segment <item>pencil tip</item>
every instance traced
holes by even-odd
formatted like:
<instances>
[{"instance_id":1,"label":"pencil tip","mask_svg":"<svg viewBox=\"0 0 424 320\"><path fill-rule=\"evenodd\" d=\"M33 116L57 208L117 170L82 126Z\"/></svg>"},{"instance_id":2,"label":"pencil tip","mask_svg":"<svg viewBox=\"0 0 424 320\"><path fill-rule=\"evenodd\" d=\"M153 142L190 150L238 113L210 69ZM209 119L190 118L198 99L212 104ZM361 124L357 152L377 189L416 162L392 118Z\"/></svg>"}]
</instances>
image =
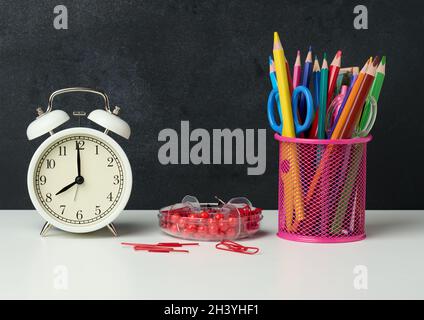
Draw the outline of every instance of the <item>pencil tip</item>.
<instances>
[{"instance_id":1,"label":"pencil tip","mask_svg":"<svg viewBox=\"0 0 424 320\"><path fill-rule=\"evenodd\" d=\"M269 56L269 64L273 64L273 60L271 56Z\"/></svg>"},{"instance_id":2,"label":"pencil tip","mask_svg":"<svg viewBox=\"0 0 424 320\"><path fill-rule=\"evenodd\" d=\"M297 50L297 56L300 56L300 50Z\"/></svg>"},{"instance_id":3,"label":"pencil tip","mask_svg":"<svg viewBox=\"0 0 424 320\"><path fill-rule=\"evenodd\" d=\"M325 52L323 55L323 60L326 60L327 58L327 56Z\"/></svg>"},{"instance_id":4,"label":"pencil tip","mask_svg":"<svg viewBox=\"0 0 424 320\"><path fill-rule=\"evenodd\" d=\"M279 37L278 32L274 32L274 50L281 49L282 49L282 47L281 42Z\"/></svg>"},{"instance_id":5,"label":"pencil tip","mask_svg":"<svg viewBox=\"0 0 424 320\"><path fill-rule=\"evenodd\" d=\"M386 56L383 56L381 60L381 64L384 65L386 64Z\"/></svg>"},{"instance_id":6,"label":"pencil tip","mask_svg":"<svg viewBox=\"0 0 424 320\"><path fill-rule=\"evenodd\" d=\"M336 54L337 59L338 58L341 57L342 53L341 49L340 51L339 49Z\"/></svg>"},{"instance_id":7,"label":"pencil tip","mask_svg":"<svg viewBox=\"0 0 424 320\"><path fill-rule=\"evenodd\" d=\"M313 51L312 50L312 46L310 45L308 49L309 52Z\"/></svg>"}]
</instances>

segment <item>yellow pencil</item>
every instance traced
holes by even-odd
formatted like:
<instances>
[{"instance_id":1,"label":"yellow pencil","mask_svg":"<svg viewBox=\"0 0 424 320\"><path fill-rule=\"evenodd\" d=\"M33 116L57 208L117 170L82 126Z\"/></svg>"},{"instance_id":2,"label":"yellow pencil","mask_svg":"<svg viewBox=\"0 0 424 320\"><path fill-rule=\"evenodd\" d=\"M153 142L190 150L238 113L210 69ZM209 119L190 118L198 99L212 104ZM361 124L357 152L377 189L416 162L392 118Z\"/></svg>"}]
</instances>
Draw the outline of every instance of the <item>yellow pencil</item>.
<instances>
[{"instance_id":1,"label":"yellow pencil","mask_svg":"<svg viewBox=\"0 0 424 320\"><path fill-rule=\"evenodd\" d=\"M291 143L290 144L284 143L281 150L280 158L282 162L288 162L291 168L288 173L281 173L284 186L284 208L286 215L286 227L288 231L294 231L299 223L304 217L303 201L302 196L302 191L300 182L299 167L296 150L296 145ZM283 48L277 32L274 32L274 44L273 51L278 87L281 110L283 121L283 127L281 135L284 137L296 137L293 118L290 88L288 80L285 61L286 61ZM296 222L294 227L292 223L294 208L296 215Z\"/></svg>"},{"instance_id":2,"label":"yellow pencil","mask_svg":"<svg viewBox=\"0 0 424 320\"><path fill-rule=\"evenodd\" d=\"M295 132L293 119L291 97L286 68L284 51L282 46L277 32L274 32L274 42L273 53L276 72L278 87L279 96L281 108L281 112L283 117L283 123L282 136L287 137L295 137Z\"/></svg>"}]
</instances>

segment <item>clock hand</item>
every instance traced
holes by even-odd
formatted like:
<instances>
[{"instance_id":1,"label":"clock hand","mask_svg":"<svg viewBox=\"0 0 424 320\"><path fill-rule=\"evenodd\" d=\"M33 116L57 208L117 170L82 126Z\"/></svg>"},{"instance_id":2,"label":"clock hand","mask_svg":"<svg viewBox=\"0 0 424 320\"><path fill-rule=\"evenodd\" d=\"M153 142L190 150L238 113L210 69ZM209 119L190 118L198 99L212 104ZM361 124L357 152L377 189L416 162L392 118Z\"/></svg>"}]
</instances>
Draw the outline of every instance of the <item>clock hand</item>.
<instances>
[{"instance_id":1,"label":"clock hand","mask_svg":"<svg viewBox=\"0 0 424 320\"><path fill-rule=\"evenodd\" d=\"M78 176L81 176L81 164L80 151L79 146L77 141L76 141L77 157L77 168Z\"/></svg>"},{"instance_id":2,"label":"clock hand","mask_svg":"<svg viewBox=\"0 0 424 320\"><path fill-rule=\"evenodd\" d=\"M78 183L75 189L74 199L73 199L75 203L77 195L78 191L78 188L79 186Z\"/></svg>"},{"instance_id":3,"label":"clock hand","mask_svg":"<svg viewBox=\"0 0 424 320\"><path fill-rule=\"evenodd\" d=\"M79 177L76 177L74 182L66 186L56 193L56 195L58 195L66 191L75 185L78 185L83 183L84 182L84 178L81 176L77 176Z\"/></svg>"},{"instance_id":4,"label":"clock hand","mask_svg":"<svg viewBox=\"0 0 424 320\"><path fill-rule=\"evenodd\" d=\"M56 193L56 195L58 195L66 191L72 187L73 186L77 184L77 183L75 180L74 182L66 186Z\"/></svg>"}]
</instances>

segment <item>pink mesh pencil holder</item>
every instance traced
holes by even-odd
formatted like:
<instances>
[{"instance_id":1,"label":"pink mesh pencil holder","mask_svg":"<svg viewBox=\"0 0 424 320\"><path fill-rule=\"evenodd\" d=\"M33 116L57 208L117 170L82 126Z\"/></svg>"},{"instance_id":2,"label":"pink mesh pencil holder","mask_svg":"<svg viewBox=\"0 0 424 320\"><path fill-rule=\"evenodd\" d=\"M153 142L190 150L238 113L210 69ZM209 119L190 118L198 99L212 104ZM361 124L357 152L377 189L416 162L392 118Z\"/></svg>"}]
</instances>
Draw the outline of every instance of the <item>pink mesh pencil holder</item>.
<instances>
[{"instance_id":1,"label":"pink mesh pencil holder","mask_svg":"<svg viewBox=\"0 0 424 320\"><path fill-rule=\"evenodd\" d=\"M349 242L365 239L366 166L367 144L372 138L371 136L361 138L334 140L327 140L288 138L275 134L275 138L279 143L279 184L278 207L279 214L278 221L278 236L285 239L296 241L326 243Z\"/></svg>"}]
</instances>

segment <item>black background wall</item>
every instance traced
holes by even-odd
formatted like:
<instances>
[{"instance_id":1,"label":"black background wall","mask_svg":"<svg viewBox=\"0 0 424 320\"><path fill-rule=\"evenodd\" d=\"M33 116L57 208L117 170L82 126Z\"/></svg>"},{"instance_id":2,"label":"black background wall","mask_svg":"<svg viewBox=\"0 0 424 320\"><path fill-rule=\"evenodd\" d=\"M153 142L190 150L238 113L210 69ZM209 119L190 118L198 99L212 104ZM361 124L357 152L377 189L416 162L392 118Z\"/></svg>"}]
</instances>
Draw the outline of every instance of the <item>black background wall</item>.
<instances>
[{"instance_id":1,"label":"black background wall","mask_svg":"<svg viewBox=\"0 0 424 320\"><path fill-rule=\"evenodd\" d=\"M26 138L26 127L34 118L35 106L45 106L50 92L64 87L81 86L101 88L109 94L112 104L122 106L123 116L132 126L133 134L129 142L116 138L127 152L132 164L135 182L129 208L140 209L156 208L178 201L186 194L196 195L203 201L213 200L213 194L225 199L238 195L246 195L263 208L277 208L277 146L267 122L265 106L270 85L268 79L268 56L272 51L273 31L279 31L291 65L298 47L304 54L310 43L319 57L326 50L331 60L337 49L343 50L343 66L362 65L369 55L387 55L387 77L379 104L379 116L373 131L374 141L369 145L367 199L369 209L422 209L421 187L424 176L422 165L424 131L422 121L424 114L422 82L424 6L422 1L347 1L337 0L315 1L251 0L229 1L163 1L159 0L141 1L2 1L0 5L0 170L0 209L32 208L26 189L27 166L33 153L45 137L29 142ZM189 120L191 128L219 129L224 128L267 128L267 169L263 176L247 176L246 165L161 165L158 160L158 150L163 143L158 141L158 132L165 128L179 129L181 120ZM58 97L57 106L66 110L89 110L102 102L88 95ZM53 8L61 3L68 8L69 30L56 30L53 26ZM353 8L359 4L367 5L369 17L369 30L355 30Z\"/></svg>"}]
</instances>

